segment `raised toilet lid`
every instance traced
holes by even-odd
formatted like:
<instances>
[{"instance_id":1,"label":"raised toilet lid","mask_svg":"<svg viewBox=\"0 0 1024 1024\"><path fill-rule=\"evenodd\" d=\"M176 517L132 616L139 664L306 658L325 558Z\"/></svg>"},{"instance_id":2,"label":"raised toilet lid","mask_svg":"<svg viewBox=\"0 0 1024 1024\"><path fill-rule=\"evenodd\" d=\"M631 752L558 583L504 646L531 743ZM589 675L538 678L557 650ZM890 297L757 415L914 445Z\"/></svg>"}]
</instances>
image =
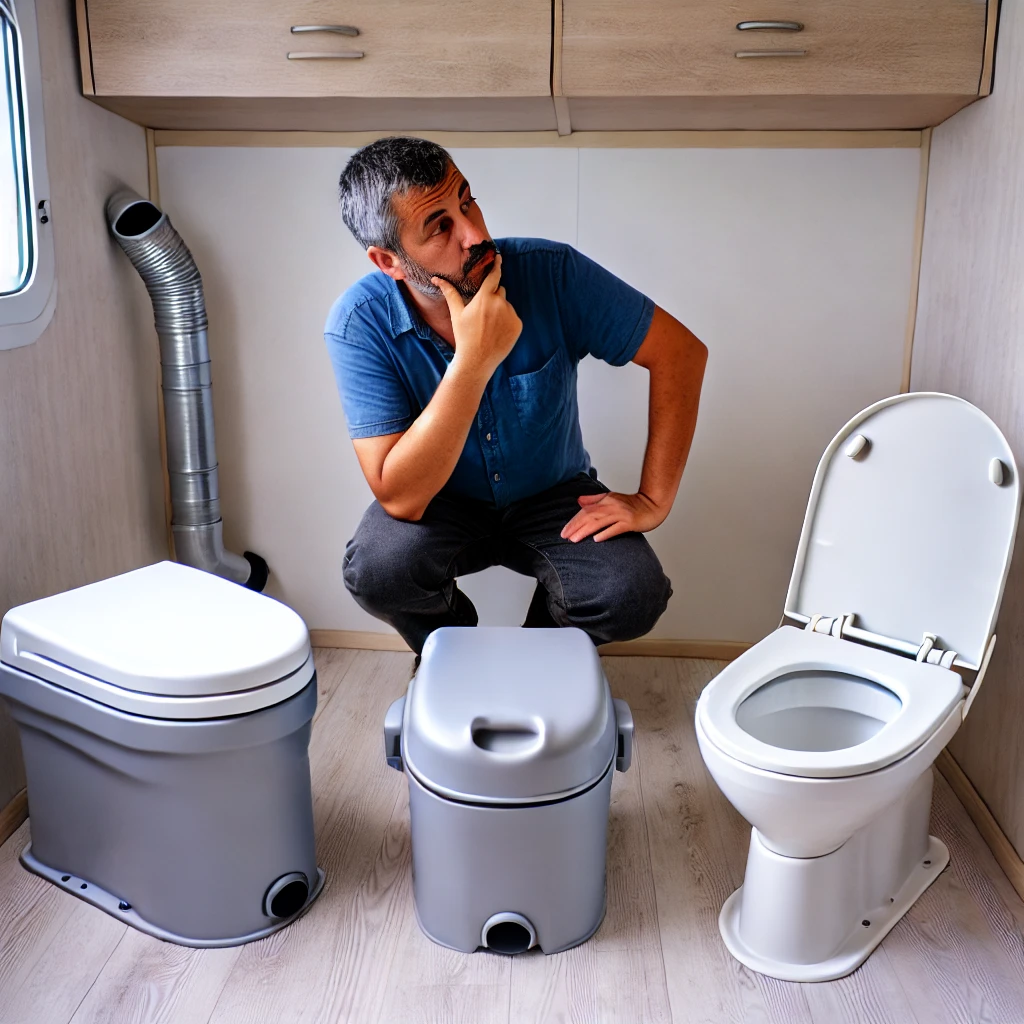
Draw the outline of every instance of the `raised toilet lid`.
<instances>
[{"instance_id":1,"label":"raised toilet lid","mask_svg":"<svg viewBox=\"0 0 1024 1024\"><path fill-rule=\"evenodd\" d=\"M449 798L478 803L532 802L561 798L588 787L602 777L616 755L616 726L610 692L595 647L587 634L577 628L527 629L512 627L444 627L430 634L423 649L421 663L406 698L402 746L405 766L426 787Z\"/></svg>"},{"instance_id":2,"label":"raised toilet lid","mask_svg":"<svg viewBox=\"0 0 1024 1024\"><path fill-rule=\"evenodd\" d=\"M300 616L280 602L198 569L167 561L11 609L0 626L0 662L121 710L163 718L206 718L245 713L286 699L306 685L313 672L308 632Z\"/></svg>"},{"instance_id":3,"label":"raised toilet lid","mask_svg":"<svg viewBox=\"0 0 1024 1024\"><path fill-rule=\"evenodd\" d=\"M927 632L938 634L937 648L956 651L963 666L978 668L994 626L1013 547L1020 501L1019 476L1012 452L1000 431L986 415L963 399L936 393L911 393L880 401L851 420L826 449L815 475L785 608L787 615L805 621L817 613L827 616L856 615L855 626L918 646Z\"/></svg>"}]
</instances>

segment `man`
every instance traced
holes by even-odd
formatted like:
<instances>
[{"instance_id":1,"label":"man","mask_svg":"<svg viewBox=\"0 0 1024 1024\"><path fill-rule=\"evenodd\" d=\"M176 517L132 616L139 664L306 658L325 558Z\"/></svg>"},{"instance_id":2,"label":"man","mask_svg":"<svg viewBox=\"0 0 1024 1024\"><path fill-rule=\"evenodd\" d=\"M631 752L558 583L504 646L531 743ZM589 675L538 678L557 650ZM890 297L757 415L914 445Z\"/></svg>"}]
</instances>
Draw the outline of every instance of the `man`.
<instances>
[{"instance_id":1,"label":"man","mask_svg":"<svg viewBox=\"0 0 1024 1024\"><path fill-rule=\"evenodd\" d=\"M499 563L539 581L524 626L579 626L597 643L629 639L648 633L665 609L672 589L643 533L663 523L673 503L693 436L707 350L693 334L653 302L566 244L536 239L492 239L467 181L441 146L416 138L384 138L356 152L340 176L342 218L377 269L342 294L330 312L325 331L351 437L362 470L375 497L345 551L344 583L362 608L393 626L418 655L429 632L444 625L476 625L476 611L454 578ZM576 394L577 364L588 353L617 366L632 361L650 371L648 440L638 493L613 493L599 481L582 442Z\"/></svg>"}]
</instances>

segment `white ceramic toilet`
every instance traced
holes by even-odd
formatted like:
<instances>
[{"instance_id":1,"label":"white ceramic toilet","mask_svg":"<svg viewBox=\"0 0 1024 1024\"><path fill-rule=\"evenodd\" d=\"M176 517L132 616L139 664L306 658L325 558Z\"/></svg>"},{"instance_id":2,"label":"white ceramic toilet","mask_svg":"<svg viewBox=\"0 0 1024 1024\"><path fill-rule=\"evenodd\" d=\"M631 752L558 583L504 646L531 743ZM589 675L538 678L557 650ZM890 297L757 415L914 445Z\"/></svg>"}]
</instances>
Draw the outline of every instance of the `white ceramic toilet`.
<instances>
[{"instance_id":1,"label":"white ceramic toilet","mask_svg":"<svg viewBox=\"0 0 1024 1024\"><path fill-rule=\"evenodd\" d=\"M823 981L847 975L861 963L948 863L947 848L928 833L934 760L959 727L978 691L995 641L994 630L1016 530L1020 497L1017 465L1003 435L983 413L960 398L915 392L878 402L851 420L828 446L815 475L786 603L784 624L732 663L706 687L697 705L696 732L706 765L725 796L753 826L744 883L724 904L719 927L730 953L757 972L790 981Z\"/></svg>"}]
</instances>

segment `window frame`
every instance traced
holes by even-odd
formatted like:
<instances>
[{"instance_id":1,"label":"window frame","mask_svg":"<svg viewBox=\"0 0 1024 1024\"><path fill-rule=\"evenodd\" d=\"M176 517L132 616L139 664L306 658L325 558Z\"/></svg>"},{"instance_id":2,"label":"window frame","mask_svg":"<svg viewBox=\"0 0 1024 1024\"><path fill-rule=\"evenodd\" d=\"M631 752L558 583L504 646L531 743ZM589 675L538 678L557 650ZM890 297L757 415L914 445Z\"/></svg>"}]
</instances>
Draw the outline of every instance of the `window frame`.
<instances>
[{"instance_id":1,"label":"window frame","mask_svg":"<svg viewBox=\"0 0 1024 1024\"><path fill-rule=\"evenodd\" d=\"M42 334L52 317L56 303L56 277L44 130L42 87L35 6L35 0L0 0L0 8L13 26L18 45L25 132L25 158L28 165L29 196L28 207L33 235L33 262L27 282L19 291L0 297L0 350L15 348L32 343Z\"/></svg>"}]
</instances>

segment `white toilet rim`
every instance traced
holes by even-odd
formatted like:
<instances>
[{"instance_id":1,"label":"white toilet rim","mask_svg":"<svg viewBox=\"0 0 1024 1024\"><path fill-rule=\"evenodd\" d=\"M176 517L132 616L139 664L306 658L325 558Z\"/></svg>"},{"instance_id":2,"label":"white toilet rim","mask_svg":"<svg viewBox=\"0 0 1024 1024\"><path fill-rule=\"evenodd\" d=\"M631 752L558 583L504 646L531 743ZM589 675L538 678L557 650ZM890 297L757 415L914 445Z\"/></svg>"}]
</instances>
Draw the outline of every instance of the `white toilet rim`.
<instances>
[{"instance_id":1,"label":"white toilet rim","mask_svg":"<svg viewBox=\"0 0 1024 1024\"><path fill-rule=\"evenodd\" d=\"M939 737L941 743L930 755L933 760L954 735L959 724L961 709L959 704L954 706L933 731L923 738L922 742L895 761L881 766L871 771L841 776L820 777L800 776L766 769L746 763L721 750L707 735L699 715L695 715L695 729L698 735L698 742L708 744L715 750L717 757L724 758L736 768L765 781L775 780L780 784L795 782L803 786L820 786L862 780L868 775L884 777L899 770L904 763L931 745L941 731L945 737Z\"/></svg>"},{"instance_id":2,"label":"white toilet rim","mask_svg":"<svg viewBox=\"0 0 1024 1024\"><path fill-rule=\"evenodd\" d=\"M4 666L24 676L39 678L113 709L151 718L170 720L201 720L229 717L250 713L278 704L300 692L314 676L314 660L311 652L301 667L283 678L257 688L220 694L186 697L143 693L120 687L43 658L36 657L34 665Z\"/></svg>"},{"instance_id":3,"label":"white toilet rim","mask_svg":"<svg viewBox=\"0 0 1024 1024\"><path fill-rule=\"evenodd\" d=\"M829 778L864 774L894 763L922 744L966 692L960 676L953 671L852 642L786 626L775 631L728 666L703 691L696 712L708 740L736 761L774 773L807 777ZM772 681L791 673L816 671L843 674L877 684L897 695L902 708L871 737L858 744L830 750L797 750L761 741L738 725L737 710L747 698Z\"/></svg>"}]
</instances>

